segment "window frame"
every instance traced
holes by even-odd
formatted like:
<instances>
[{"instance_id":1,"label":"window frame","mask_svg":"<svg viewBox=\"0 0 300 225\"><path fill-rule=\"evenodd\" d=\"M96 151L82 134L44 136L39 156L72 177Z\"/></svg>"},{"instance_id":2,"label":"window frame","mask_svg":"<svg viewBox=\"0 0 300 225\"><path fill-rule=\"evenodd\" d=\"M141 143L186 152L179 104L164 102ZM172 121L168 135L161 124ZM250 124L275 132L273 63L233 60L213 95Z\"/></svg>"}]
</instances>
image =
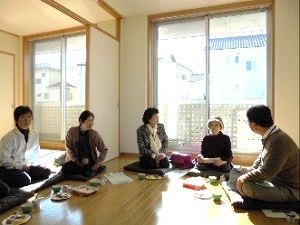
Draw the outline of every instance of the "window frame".
<instances>
[{"instance_id":1,"label":"window frame","mask_svg":"<svg viewBox=\"0 0 300 225\"><path fill-rule=\"evenodd\" d=\"M157 86L155 75L154 73L157 71L155 60L154 60L157 55L156 49L157 49L156 43L153 38L157 35L155 30L156 22L160 22L173 20L184 19L192 17L203 17L208 16L212 18L215 16L220 16L220 14L228 14L243 13L246 11L254 11L266 9L267 11L266 25L267 33L267 60L266 64L267 68L266 76L266 100L267 104L273 112L273 105L274 87L273 78L274 74L273 72L274 58L272 54L273 50L273 28L274 24L272 21L274 14L274 9L272 11L273 1L266 1L257 1L235 4L224 5L220 6L203 8L192 10L183 11L164 14L160 14L152 15L148 16L148 30L150 35L148 35L148 47L149 55L148 62L150 66L148 67L147 104L149 107L155 105L156 100ZM261 149L257 149L250 152L236 151L234 152L243 155L258 155ZM252 71L252 66L250 71Z\"/></svg>"},{"instance_id":2,"label":"window frame","mask_svg":"<svg viewBox=\"0 0 300 225\"><path fill-rule=\"evenodd\" d=\"M23 104L28 105L32 107L33 101L32 97L33 85L31 77L33 65L32 58L32 44L31 46L32 41L51 38L58 38L63 36L67 36L78 35L85 33L86 35L86 49L87 47L86 56L86 60L88 60L88 32L87 27L83 26L79 26L81 27L76 27L67 29L44 33L25 36L23 38L23 75L21 79L23 80L23 91L22 100ZM52 149L65 150L65 141L40 141L40 148ZM88 96L88 86L89 74L88 63L86 63L85 73L86 75L86 82L85 87L86 85L85 91L86 91L85 95L86 97L85 101L86 109L89 105Z\"/></svg>"}]
</instances>

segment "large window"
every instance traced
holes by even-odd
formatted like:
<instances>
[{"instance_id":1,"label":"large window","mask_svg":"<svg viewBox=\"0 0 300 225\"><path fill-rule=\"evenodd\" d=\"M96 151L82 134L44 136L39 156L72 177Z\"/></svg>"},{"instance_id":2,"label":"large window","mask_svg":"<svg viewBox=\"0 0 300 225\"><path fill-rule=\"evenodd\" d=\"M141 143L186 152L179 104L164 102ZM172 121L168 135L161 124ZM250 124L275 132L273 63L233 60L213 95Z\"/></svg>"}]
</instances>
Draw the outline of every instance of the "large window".
<instances>
[{"instance_id":1,"label":"large window","mask_svg":"<svg viewBox=\"0 0 300 225\"><path fill-rule=\"evenodd\" d=\"M34 116L35 116L34 125L35 129L39 131L40 136L40 140L47 141L60 141L65 139L66 132L70 127L78 124L78 118L80 114L85 108L85 76L86 54L86 34L72 36L65 36L57 38L41 40L32 42L33 55L33 75L32 79L33 91L32 95Z\"/></svg>"},{"instance_id":2,"label":"large window","mask_svg":"<svg viewBox=\"0 0 300 225\"><path fill-rule=\"evenodd\" d=\"M253 152L259 150L261 146L260 137L252 132L246 123L246 112L249 107L258 104L270 104L269 94L270 68L268 49L268 10L261 10L230 14L224 14L216 16L195 17L191 18L160 22L154 23L154 86L154 105L160 109L160 122L164 123L169 137L169 149L176 150L182 150L199 151L202 139L209 131L206 126L208 118L215 116L222 117L225 127L224 132L230 136L233 152Z\"/></svg>"}]
</instances>

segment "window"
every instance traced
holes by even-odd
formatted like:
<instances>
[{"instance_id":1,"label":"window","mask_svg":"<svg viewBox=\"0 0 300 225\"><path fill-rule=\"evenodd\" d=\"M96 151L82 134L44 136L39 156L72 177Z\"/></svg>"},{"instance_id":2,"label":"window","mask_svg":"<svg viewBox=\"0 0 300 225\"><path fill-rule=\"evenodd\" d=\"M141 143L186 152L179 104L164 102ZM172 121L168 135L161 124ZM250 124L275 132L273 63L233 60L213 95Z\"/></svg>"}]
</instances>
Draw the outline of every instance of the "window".
<instances>
[{"instance_id":1,"label":"window","mask_svg":"<svg viewBox=\"0 0 300 225\"><path fill-rule=\"evenodd\" d=\"M251 71L251 61L246 61L246 71Z\"/></svg>"},{"instance_id":2,"label":"window","mask_svg":"<svg viewBox=\"0 0 300 225\"><path fill-rule=\"evenodd\" d=\"M169 150L184 150L199 151L202 139L209 131L206 126L208 119L213 116L221 116L225 124L224 133L230 136L233 151L247 153L257 151L261 148L260 137L252 132L245 122L247 109L253 105L269 103L269 90L270 84L268 84L270 67L268 49L268 22L269 9L240 12L218 15L154 22L153 39L154 52L153 65L154 77L153 81L154 93L153 99L154 105L160 109L160 122L164 123L169 137ZM255 63L248 59L256 59Z\"/></svg>"},{"instance_id":3,"label":"window","mask_svg":"<svg viewBox=\"0 0 300 225\"><path fill-rule=\"evenodd\" d=\"M33 75L32 79L37 81L33 86L32 100L33 109L35 116L34 124L35 129L39 131L40 140L45 141L60 141L65 139L66 132L70 127L78 124L78 118L80 114L85 108L85 75L86 53L86 34L66 36L56 38L33 41L32 46L33 52L32 56L33 64ZM42 94L43 98L40 98Z\"/></svg>"},{"instance_id":4,"label":"window","mask_svg":"<svg viewBox=\"0 0 300 225\"><path fill-rule=\"evenodd\" d=\"M239 55L235 56L235 63L238 64L239 62L239 56L237 56Z\"/></svg>"},{"instance_id":5,"label":"window","mask_svg":"<svg viewBox=\"0 0 300 225\"><path fill-rule=\"evenodd\" d=\"M49 93L44 93L44 99L48 100L49 98Z\"/></svg>"}]
</instances>

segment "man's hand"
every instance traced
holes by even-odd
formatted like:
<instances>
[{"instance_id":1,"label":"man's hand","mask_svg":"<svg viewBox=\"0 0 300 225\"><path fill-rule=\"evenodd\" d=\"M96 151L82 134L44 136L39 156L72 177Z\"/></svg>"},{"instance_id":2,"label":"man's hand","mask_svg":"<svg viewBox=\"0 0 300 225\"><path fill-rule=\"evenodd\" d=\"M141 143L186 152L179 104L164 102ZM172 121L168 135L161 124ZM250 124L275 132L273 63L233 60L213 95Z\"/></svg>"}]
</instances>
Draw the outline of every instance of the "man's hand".
<instances>
[{"instance_id":1,"label":"man's hand","mask_svg":"<svg viewBox=\"0 0 300 225\"><path fill-rule=\"evenodd\" d=\"M240 177L239 177L236 182L236 187L238 191L242 196L246 196L243 191L242 189L244 182L244 180Z\"/></svg>"}]
</instances>

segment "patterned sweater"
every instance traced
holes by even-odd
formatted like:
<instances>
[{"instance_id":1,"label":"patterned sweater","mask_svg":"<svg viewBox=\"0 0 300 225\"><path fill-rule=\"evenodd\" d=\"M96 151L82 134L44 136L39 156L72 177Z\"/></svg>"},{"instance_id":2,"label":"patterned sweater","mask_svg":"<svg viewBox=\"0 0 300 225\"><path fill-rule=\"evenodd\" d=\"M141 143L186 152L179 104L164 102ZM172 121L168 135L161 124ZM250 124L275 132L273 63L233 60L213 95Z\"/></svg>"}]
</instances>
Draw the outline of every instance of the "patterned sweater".
<instances>
[{"instance_id":1,"label":"patterned sweater","mask_svg":"<svg viewBox=\"0 0 300 225\"><path fill-rule=\"evenodd\" d=\"M137 129L137 142L140 154L140 156L147 156L151 157L154 152L151 150L150 143L149 134L150 136L150 131L148 130L146 125L144 124ZM168 145L168 137L165 131L164 126L163 124L158 123L157 126L157 133L159 137L162 144L162 146L160 150L158 151L161 153L165 153Z\"/></svg>"}]
</instances>

